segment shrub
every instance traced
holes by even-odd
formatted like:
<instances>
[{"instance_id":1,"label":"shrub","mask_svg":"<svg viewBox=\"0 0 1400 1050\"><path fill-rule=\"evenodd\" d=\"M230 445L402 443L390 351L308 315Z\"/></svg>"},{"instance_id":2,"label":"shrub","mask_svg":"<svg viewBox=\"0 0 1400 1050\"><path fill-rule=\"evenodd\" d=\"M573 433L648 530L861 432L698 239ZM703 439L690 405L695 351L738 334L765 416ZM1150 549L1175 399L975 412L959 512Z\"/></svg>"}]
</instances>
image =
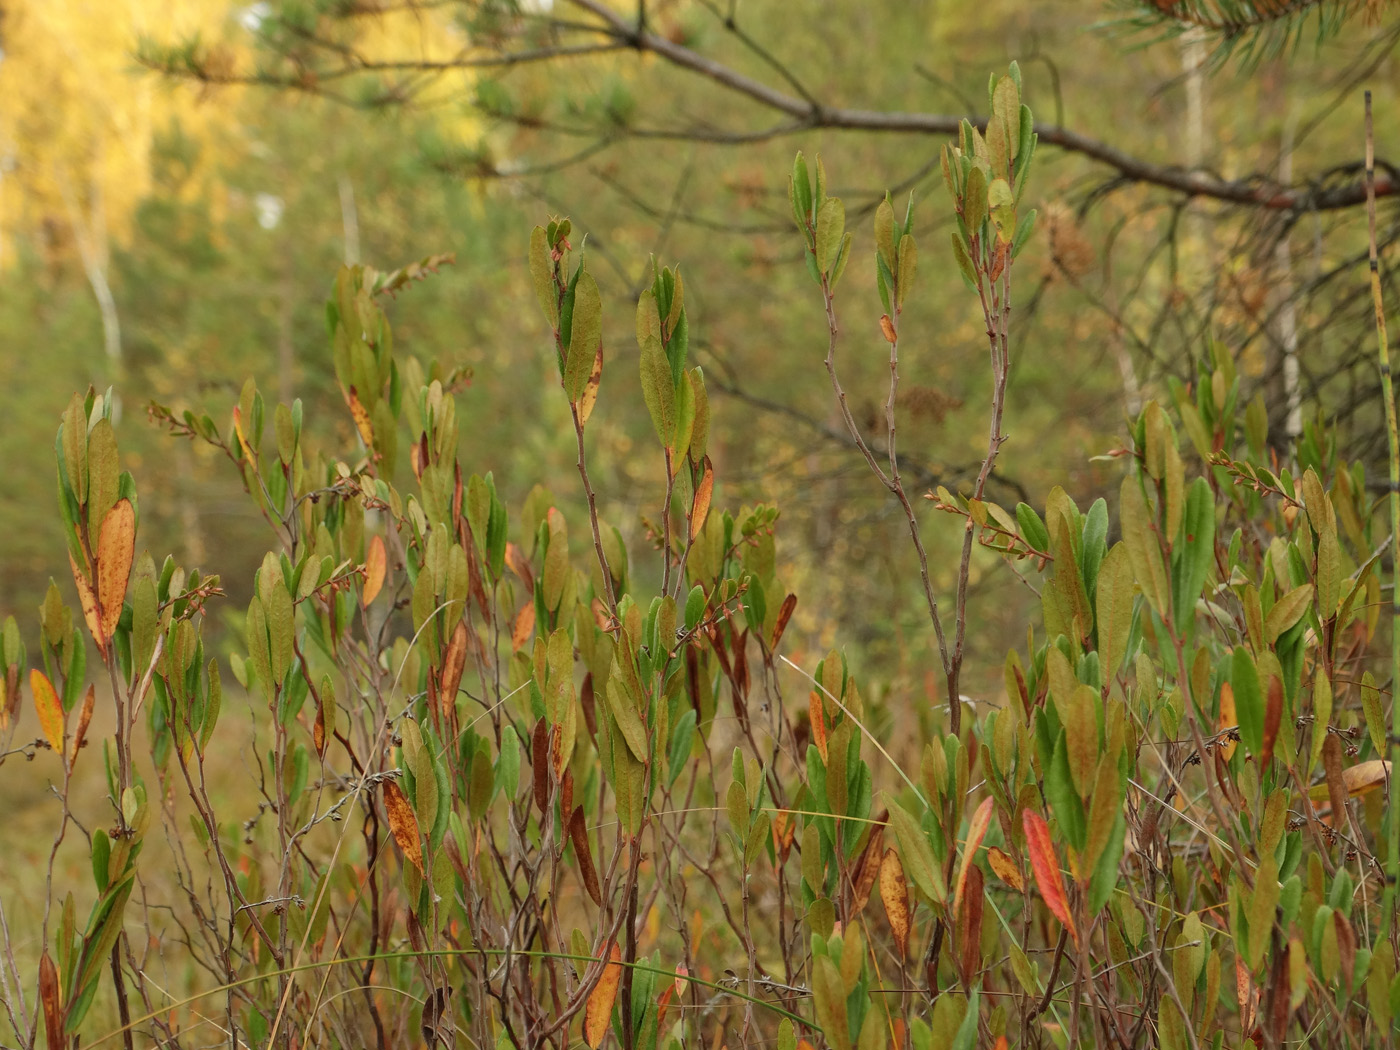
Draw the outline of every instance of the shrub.
<instances>
[{"instance_id":1,"label":"shrub","mask_svg":"<svg viewBox=\"0 0 1400 1050\"><path fill-rule=\"evenodd\" d=\"M636 306L641 382L666 472L652 565L632 567L621 528L599 517L585 440L605 372L601 295L565 218L533 230L528 258L574 428L587 520L571 523L541 486L510 515L493 482L458 463L454 371L397 354L381 301L445 261L436 257L391 273L343 267L326 310L333 363L360 445L340 457L304 446L301 404L269 406L250 381L223 431L209 415L150 408L175 436L213 444L230 460L277 541L257 572L228 691L203 633L220 579L137 554L136 482L120 470L109 394L73 398L57 433L58 494L83 624L52 587L41 611L40 657L31 668L13 617L3 629L5 755L52 749L62 766L36 961L6 926L0 988L12 1037L24 1047L111 1043L204 1044L207 1024L232 1046L592 1046L611 1038L626 1050L776 1041L778 1047L1152 1046L1387 1042L1397 995L1393 905L1397 857L1382 690L1369 665L1381 607L1381 535L1363 476L1318 429L1285 468L1269 445L1262 403L1242 405L1228 348L1210 346L1194 385L1172 385L1169 408L1151 402L1130 427L1117 525L1101 499L1084 512L1058 488L1038 510L995 506L982 491L1003 443L1013 263L1035 220L1020 204L1036 143L1016 67L991 85L992 121L944 150L954 261L985 314L993 387L986 459L970 490L928 494L963 530L955 594L939 602L920 539L926 522L902 484L896 451L900 316L918 269L912 215L884 202L873 217L880 332L889 348L890 396L883 447L866 439L844 405L836 286L855 249L820 162L795 161L789 199L829 327L826 366L846 425L909 522L946 685L915 771L899 768L839 650L807 669L780 654L795 603L776 573L777 508L718 509L704 374L689 363L684 281L661 266ZM981 543L1039 582L1043 621L1005 662L1005 698L961 697L970 558ZM98 762L88 739L97 705L112 705L116 728L100 742L112 830L79 820L76 772ZM79 837L95 885L61 885L60 847ZM45 738L10 750L26 678ZM228 784L233 752L252 773L256 807ZM155 977L158 964L183 971L178 988ZM230 719L248 701L247 731Z\"/></svg>"}]
</instances>

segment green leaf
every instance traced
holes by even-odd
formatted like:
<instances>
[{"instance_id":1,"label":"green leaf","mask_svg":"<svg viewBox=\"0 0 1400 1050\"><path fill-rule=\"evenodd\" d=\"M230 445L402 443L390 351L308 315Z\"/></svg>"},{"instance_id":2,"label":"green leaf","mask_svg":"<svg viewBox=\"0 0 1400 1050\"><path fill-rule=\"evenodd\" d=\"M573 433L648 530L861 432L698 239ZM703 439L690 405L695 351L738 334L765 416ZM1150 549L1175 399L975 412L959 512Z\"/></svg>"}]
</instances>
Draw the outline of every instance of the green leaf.
<instances>
[{"instance_id":1,"label":"green leaf","mask_svg":"<svg viewBox=\"0 0 1400 1050\"><path fill-rule=\"evenodd\" d=\"M878 205L874 221L875 241L878 254L890 271L894 270L896 266L894 231L895 217L888 196Z\"/></svg>"},{"instance_id":2,"label":"green leaf","mask_svg":"<svg viewBox=\"0 0 1400 1050\"><path fill-rule=\"evenodd\" d=\"M595 279L584 269L578 279L575 291L569 344L565 361L564 388L570 400L576 402L581 399L588 382L601 338L602 311L600 294Z\"/></svg>"},{"instance_id":3,"label":"green leaf","mask_svg":"<svg viewBox=\"0 0 1400 1050\"><path fill-rule=\"evenodd\" d=\"M1133 574L1145 597L1159 616L1165 617L1168 590L1166 573L1157 536L1153 528L1151 515L1139 479L1130 476L1125 478L1120 490L1120 521L1123 534L1123 543L1127 546Z\"/></svg>"},{"instance_id":4,"label":"green leaf","mask_svg":"<svg viewBox=\"0 0 1400 1050\"><path fill-rule=\"evenodd\" d=\"M822 205L818 213L815 244L816 263L819 271L823 273L829 273L835 263L845 232L845 209L839 198L828 198Z\"/></svg>"},{"instance_id":5,"label":"green leaf","mask_svg":"<svg viewBox=\"0 0 1400 1050\"><path fill-rule=\"evenodd\" d=\"M898 250L898 261L896 299L895 305L898 310L902 309L908 295L914 285L917 268L917 251L913 235L905 234L900 240Z\"/></svg>"},{"instance_id":6,"label":"green leaf","mask_svg":"<svg viewBox=\"0 0 1400 1050\"><path fill-rule=\"evenodd\" d=\"M648 290L643 292L638 301L636 329L641 356L640 366L643 395L659 441L667 448L674 439L675 427L675 390L670 365L661 342L661 329L657 303L652 292Z\"/></svg>"},{"instance_id":7,"label":"green leaf","mask_svg":"<svg viewBox=\"0 0 1400 1050\"><path fill-rule=\"evenodd\" d=\"M1373 674L1367 670L1363 675L1361 686L1361 694L1363 710L1368 731L1377 755L1383 757L1386 753L1386 740L1387 730L1379 692Z\"/></svg>"},{"instance_id":8,"label":"green leaf","mask_svg":"<svg viewBox=\"0 0 1400 1050\"><path fill-rule=\"evenodd\" d=\"M605 692L608 705L631 752L638 762L645 763L648 758L648 744L645 729L636 705L623 683L621 675L615 665L609 676Z\"/></svg>"},{"instance_id":9,"label":"green leaf","mask_svg":"<svg viewBox=\"0 0 1400 1050\"><path fill-rule=\"evenodd\" d=\"M1134 602L1134 587L1131 561L1126 545L1120 541L1110 549L1100 565L1096 589L1096 613L1098 636L1098 649L1107 684L1115 677L1124 661L1132 621Z\"/></svg>"},{"instance_id":10,"label":"green leaf","mask_svg":"<svg viewBox=\"0 0 1400 1050\"><path fill-rule=\"evenodd\" d=\"M1215 523L1214 499L1208 480L1198 477L1192 484L1187 495L1184 519L1184 534L1179 549L1179 558L1174 551L1172 574L1172 594L1174 615L1178 632L1184 635L1194 621L1197 600L1201 595L1214 559Z\"/></svg>"},{"instance_id":11,"label":"green leaf","mask_svg":"<svg viewBox=\"0 0 1400 1050\"><path fill-rule=\"evenodd\" d=\"M1075 786L1068 753L1067 735L1062 731L1055 744L1050 765L1045 774L1045 793L1060 828L1071 845L1078 851L1084 851L1087 838L1087 828L1082 799Z\"/></svg>"},{"instance_id":12,"label":"green leaf","mask_svg":"<svg viewBox=\"0 0 1400 1050\"><path fill-rule=\"evenodd\" d=\"M531 235L529 253L529 265L535 293L541 309L552 328L559 328L558 307L554 282L550 247L548 243L545 228L536 225Z\"/></svg>"},{"instance_id":13,"label":"green leaf","mask_svg":"<svg viewBox=\"0 0 1400 1050\"><path fill-rule=\"evenodd\" d=\"M985 174L980 167L974 166L968 174L964 188L963 203L963 217L969 237L975 238L980 234L982 225L987 216L987 182Z\"/></svg>"},{"instance_id":14,"label":"green leaf","mask_svg":"<svg viewBox=\"0 0 1400 1050\"><path fill-rule=\"evenodd\" d=\"M951 241L954 255L961 274L970 289L975 291L977 286L977 274L967 246L960 231L954 230L951 234Z\"/></svg>"},{"instance_id":15,"label":"green leaf","mask_svg":"<svg viewBox=\"0 0 1400 1050\"><path fill-rule=\"evenodd\" d=\"M1232 656L1231 679L1241 739L1252 755L1258 756L1262 753L1264 730L1264 701L1254 660L1247 648L1242 645L1236 647Z\"/></svg>"},{"instance_id":16,"label":"green leaf","mask_svg":"<svg viewBox=\"0 0 1400 1050\"><path fill-rule=\"evenodd\" d=\"M1269 645L1274 644L1282 634L1294 626L1306 612L1311 603L1314 590L1312 584L1304 584L1287 592L1274 605L1264 620L1264 632Z\"/></svg>"}]
</instances>

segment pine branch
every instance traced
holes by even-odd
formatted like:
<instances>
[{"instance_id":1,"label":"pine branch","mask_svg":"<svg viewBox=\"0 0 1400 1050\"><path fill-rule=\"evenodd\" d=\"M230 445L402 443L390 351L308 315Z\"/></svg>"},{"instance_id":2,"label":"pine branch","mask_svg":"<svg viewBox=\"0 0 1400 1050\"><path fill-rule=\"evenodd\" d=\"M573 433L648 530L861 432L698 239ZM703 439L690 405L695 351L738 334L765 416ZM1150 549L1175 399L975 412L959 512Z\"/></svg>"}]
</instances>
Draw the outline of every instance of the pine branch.
<instances>
[{"instance_id":1,"label":"pine branch","mask_svg":"<svg viewBox=\"0 0 1400 1050\"><path fill-rule=\"evenodd\" d=\"M1311 27L1315 47L1337 37L1348 22L1361 15L1370 23L1378 21L1383 0L1113 0L1113 5L1124 13L1102 25L1106 29L1133 39L1143 45L1189 33L1202 33L1213 47L1210 63L1215 66L1235 56L1247 67L1298 49Z\"/></svg>"}]
</instances>

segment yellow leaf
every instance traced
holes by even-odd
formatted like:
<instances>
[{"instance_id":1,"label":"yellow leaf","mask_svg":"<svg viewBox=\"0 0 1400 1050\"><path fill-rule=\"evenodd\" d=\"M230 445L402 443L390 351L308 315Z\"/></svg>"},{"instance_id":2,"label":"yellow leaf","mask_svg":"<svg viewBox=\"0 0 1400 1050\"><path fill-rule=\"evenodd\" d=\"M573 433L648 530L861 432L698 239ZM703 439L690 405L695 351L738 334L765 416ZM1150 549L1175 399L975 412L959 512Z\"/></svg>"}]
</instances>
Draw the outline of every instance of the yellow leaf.
<instances>
[{"instance_id":1,"label":"yellow leaf","mask_svg":"<svg viewBox=\"0 0 1400 1050\"><path fill-rule=\"evenodd\" d=\"M60 701L52 684L44 673L37 669L31 669L30 674L30 683L41 728L47 740L55 752L62 756L64 752L64 717Z\"/></svg>"}]
</instances>

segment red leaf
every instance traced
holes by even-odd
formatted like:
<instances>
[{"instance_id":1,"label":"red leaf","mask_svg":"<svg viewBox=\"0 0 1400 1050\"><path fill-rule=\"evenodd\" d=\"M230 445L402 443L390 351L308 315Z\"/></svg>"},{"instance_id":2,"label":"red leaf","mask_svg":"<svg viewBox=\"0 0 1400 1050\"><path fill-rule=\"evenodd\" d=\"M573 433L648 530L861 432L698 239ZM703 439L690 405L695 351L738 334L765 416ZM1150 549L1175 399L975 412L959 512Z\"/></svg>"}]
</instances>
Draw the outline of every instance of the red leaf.
<instances>
[{"instance_id":1,"label":"red leaf","mask_svg":"<svg viewBox=\"0 0 1400 1050\"><path fill-rule=\"evenodd\" d=\"M974 864L970 869L968 881L969 891L964 897L961 908L956 912L958 925L958 965L964 985L969 988L973 987L975 979L981 968L981 936L984 898L982 870Z\"/></svg>"},{"instance_id":2,"label":"red leaf","mask_svg":"<svg viewBox=\"0 0 1400 1050\"><path fill-rule=\"evenodd\" d=\"M1078 949L1079 942L1062 880L1059 862L1053 846L1047 824L1038 814L1026 808L1023 812L1023 826L1027 841L1028 850L1037 887L1050 910L1066 929Z\"/></svg>"}]
</instances>

